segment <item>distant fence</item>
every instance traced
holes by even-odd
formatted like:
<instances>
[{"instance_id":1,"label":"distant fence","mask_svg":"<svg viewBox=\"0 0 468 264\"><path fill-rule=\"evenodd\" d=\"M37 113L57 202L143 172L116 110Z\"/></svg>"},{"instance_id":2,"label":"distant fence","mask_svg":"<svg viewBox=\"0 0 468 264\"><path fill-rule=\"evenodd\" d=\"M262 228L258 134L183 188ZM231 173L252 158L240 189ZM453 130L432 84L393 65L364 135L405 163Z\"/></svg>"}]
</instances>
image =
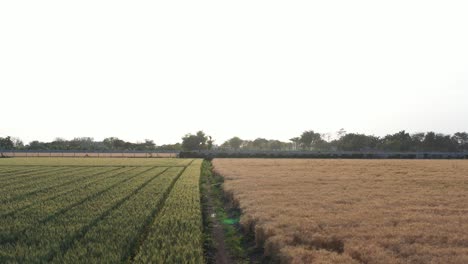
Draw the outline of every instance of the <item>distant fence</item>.
<instances>
[{"instance_id":1,"label":"distant fence","mask_svg":"<svg viewBox=\"0 0 468 264\"><path fill-rule=\"evenodd\" d=\"M468 159L468 152L337 152L294 151L265 151L245 150L235 151L231 150L191 151L174 151L170 150L166 151L109 151L62 151L58 150L50 151L0 150L0 157L91 157L114 158L185 158L201 158L205 159L222 158L293 158L326 159Z\"/></svg>"},{"instance_id":2,"label":"distant fence","mask_svg":"<svg viewBox=\"0 0 468 264\"><path fill-rule=\"evenodd\" d=\"M13 151L9 150L0 150L0 157L88 157L111 158L175 158L179 156L179 151L119 151L107 151L109 152L101 151L62 151L58 150L50 151L31 151L17 150Z\"/></svg>"},{"instance_id":3,"label":"distant fence","mask_svg":"<svg viewBox=\"0 0 468 264\"><path fill-rule=\"evenodd\" d=\"M212 151L196 151L180 152L179 157L184 158L202 158L206 159L221 158L293 158L326 159L468 159L468 152L325 152L303 151L226 151L214 150Z\"/></svg>"}]
</instances>

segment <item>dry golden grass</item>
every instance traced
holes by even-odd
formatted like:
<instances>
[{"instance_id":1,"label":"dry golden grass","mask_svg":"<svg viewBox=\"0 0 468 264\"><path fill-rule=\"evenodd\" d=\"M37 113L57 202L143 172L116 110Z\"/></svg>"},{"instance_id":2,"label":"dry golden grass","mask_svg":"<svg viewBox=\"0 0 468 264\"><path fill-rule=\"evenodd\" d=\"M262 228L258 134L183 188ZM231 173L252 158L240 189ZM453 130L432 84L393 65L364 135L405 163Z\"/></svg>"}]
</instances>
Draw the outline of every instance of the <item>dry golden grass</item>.
<instances>
[{"instance_id":1,"label":"dry golden grass","mask_svg":"<svg viewBox=\"0 0 468 264\"><path fill-rule=\"evenodd\" d=\"M468 161L458 160L298 160L290 159L214 159L215 172L225 177L224 190L243 211L241 223L245 229L254 232L257 244L264 247L266 254L283 263L468 263Z\"/></svg>"}]
</instances>

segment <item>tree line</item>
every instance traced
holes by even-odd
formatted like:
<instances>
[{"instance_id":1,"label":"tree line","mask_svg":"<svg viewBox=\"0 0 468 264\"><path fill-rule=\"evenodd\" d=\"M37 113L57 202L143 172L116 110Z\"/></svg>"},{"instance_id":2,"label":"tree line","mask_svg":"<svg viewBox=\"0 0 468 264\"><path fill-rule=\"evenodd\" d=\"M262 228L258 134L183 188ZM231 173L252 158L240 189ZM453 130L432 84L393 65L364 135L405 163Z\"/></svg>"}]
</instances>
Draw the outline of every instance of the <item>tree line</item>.
<instances>
[{"instance_id":1,"label":"tree line","mask_svg":"<svg viewBox=\"0 0 468 264\"><path fill-rule=\"evenodd\" d=\"M328 133L319 133L312 130L305 131L300 135L290 139L290 142L284 142L277 140L269 140L262 138L258 138L254 140L243 140L238 137L234 137L224 142L219 147L225 150L263 150L278 151L291 150L314 151L364 151L407 152L468 152L468 133L464 132L458 132L451 135L433 132L424 132L411 134L405 131L401 131L394 134L389 134L382 137L356 133L347 133L344 129L340 129L334 138Z\"/></svg>"},{"instance_id":2,"label":"tree line","mask_svg":"<svg viewBox=\"0 0 468 264\"><path fill-rule=\"evenodd\" d=\"M131 143L115 137L110 137L100 141L96 141L89 137L82 137L69 140L58 138L51 142L33 141L25 145L20 139L10 137L0 138L0 150L57 151L61 150L76 151L155 151L168 150L177 151L228 150L237 151L241 150L264 151L293 151L297 150L308 151L360 151L375 152L379 151L392 152L468 152L468 132L459 132L452 134L445 134L433 132L410 133L403 131L381 137L356 133L348 133L343 129L332 135L328 133L319 133L312 130L304 131L301 135L292 138L287 142L273 139L257 138L253 140L249 140L233 137L219 145L215 144L213 138L201 131L183 136L180 143L157 146L152 139L143 142Z\"/></svg>"},{"instance_id":3,"label":"tree line","mask_svg":"<svg viewBox=\"0 0 468 264\"><path fill-rule=\"evenodd\" d=\"M42 151L57 151L61 150L66 151L147 151L170 150L181 150L181 145L180 143L169 145L156 146L153 140L149 140L147 139L142 142L133 143L114 137L105 138L103 141L96 141L90 137L81 137L70 140L66 140L61 138L57 138L50 142L33 141L26 145L19 139L10 137L0 138L0 150L19 150Z\"/></svg>"}]
</instances>

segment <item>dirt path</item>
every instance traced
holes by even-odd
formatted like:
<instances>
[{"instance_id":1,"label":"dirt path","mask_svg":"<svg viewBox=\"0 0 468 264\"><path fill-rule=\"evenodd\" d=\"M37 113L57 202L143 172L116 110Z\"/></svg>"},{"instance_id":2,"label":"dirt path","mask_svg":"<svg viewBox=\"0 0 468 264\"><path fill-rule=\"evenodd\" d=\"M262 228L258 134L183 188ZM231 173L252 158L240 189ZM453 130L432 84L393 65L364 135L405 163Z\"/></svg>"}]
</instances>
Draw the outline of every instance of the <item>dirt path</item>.
<instances>
[{"instance_id":1,"label":"dirt path","mask_svg":"<svg viewBox=\"0 0 468 264\"><path fill-rule=\"evenodd\" d=\"M210 258L209 263L222 264L232 264L237 263L229 256L228 248L225 242L225 237L223 227L216 216L215 207L215 198L213 193L213 189L212 185L215 184L210 176L205 176L204 182L202 184L202 188L204 193L203 197L204 209L204 213L207 217L209 222L209 228L211 232L211 237L213 241L213 248L210 253Z\"/></svg>"},{"instance_id":2,"label":"dirt path","mask_svg":"<svg viewBox=\"0 0 468 264\"><path fill-rule=\"evenodd\" d=\"M235 262L230 258L227 247L225 243L225 239L224 235L223 226L222 226L214 215L212 215L213 224L212 229L212 235L215 245L216 249L215 262L217 264L230 264Z\"/></svg>"}]
</instances>

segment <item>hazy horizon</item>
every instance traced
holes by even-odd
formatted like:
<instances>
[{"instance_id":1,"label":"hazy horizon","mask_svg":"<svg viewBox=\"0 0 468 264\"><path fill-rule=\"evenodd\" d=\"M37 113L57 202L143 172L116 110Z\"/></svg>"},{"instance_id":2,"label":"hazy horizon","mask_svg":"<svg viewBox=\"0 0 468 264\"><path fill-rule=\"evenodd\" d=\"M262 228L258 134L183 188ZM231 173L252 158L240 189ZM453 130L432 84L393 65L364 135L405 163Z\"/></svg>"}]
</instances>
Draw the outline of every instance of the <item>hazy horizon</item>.
<instances>
[{"instance_id":1,"label":"hazy horizon","mask_svg":"<svg viewBox=\"0 0 468 264\"><path fill-rule=\"evenodd\" d=\"M106 138L117 136L114 135L106 136L98 138L89 135L64 137L60 136L53 136L42 139L35 138L31 135L32 140L26 140L23 138L13 135L0 133L0 137L5 137L9 136L13 138L21 139L23 143L28 144L33 141L51 142L57 139L69 140L73 140L75 138L79 138L86 137L91 138L95 141L102 141ZM134 140L126 138L121 137L116 137L128 142L137 143L143 143L147 139L154 140L156 145L159 146L169 144L182 143L182 137L188 134L194 134L200 130L192 131L188 133L182 134L179 139L172 142L157 142L157 137L138 138ZM291 142L290 139L294 137L299 137L305 130L286 138L277 138L267 137L260 135L247 138L245 137L240 137L241 139L246 140L253 140L259 138L264 138L270 140L280 140L284 142ZM325 140L327 140L326 134L330 135L329 139L332 140L339 138L337 131L322 131L315 130L314 131L323 135ZM355 131L350 131L345 129L347 134L352 133L371 135L379 137L385 136L389 134L394 134L403 130L386 133L379 135L370 133ZM444 133L440 131L426 130L428 131L412 131L404 130L408 133L413 134L424 132L432 132L445 134L452 135L457 132L468 132L466 131L457 131L450 133ZM226 137L221 140L213 136L214 141L215 145L220 145L229 139L239 135L234 135ZM208 137L213 135L202 130ZM306 129L308 130L312 130L314 129Z\"/></svg>"},{"instance_id":2,"label":"hazy horizon","mask_svg":"<svg viewBox=\"0 0 468 264\"><path fill-rule=\"evenodd\" d=\"M242 1L230 2L208 1L195 2L189 1L154 2L94 1L66 2L60 1L5 1L0 4L0 83L1 106L0 136L14 136L28 142L33 140L50 141L57 137L68 139L87 136L99 140L112 136L134 142L152 138L158 145L180 142L183 135L201 130L215 138L217 145L235 135L247 140L261 137L286 141L306 130L334 133L342 128L349 132L372 134L379 136L404 130L412 133L432 131L450 134L460 131L468 131L468 46L468 3L461 1L394 1L390 2L356 1L315 2L307 1Z\"/></svg>"}]
</instances>

